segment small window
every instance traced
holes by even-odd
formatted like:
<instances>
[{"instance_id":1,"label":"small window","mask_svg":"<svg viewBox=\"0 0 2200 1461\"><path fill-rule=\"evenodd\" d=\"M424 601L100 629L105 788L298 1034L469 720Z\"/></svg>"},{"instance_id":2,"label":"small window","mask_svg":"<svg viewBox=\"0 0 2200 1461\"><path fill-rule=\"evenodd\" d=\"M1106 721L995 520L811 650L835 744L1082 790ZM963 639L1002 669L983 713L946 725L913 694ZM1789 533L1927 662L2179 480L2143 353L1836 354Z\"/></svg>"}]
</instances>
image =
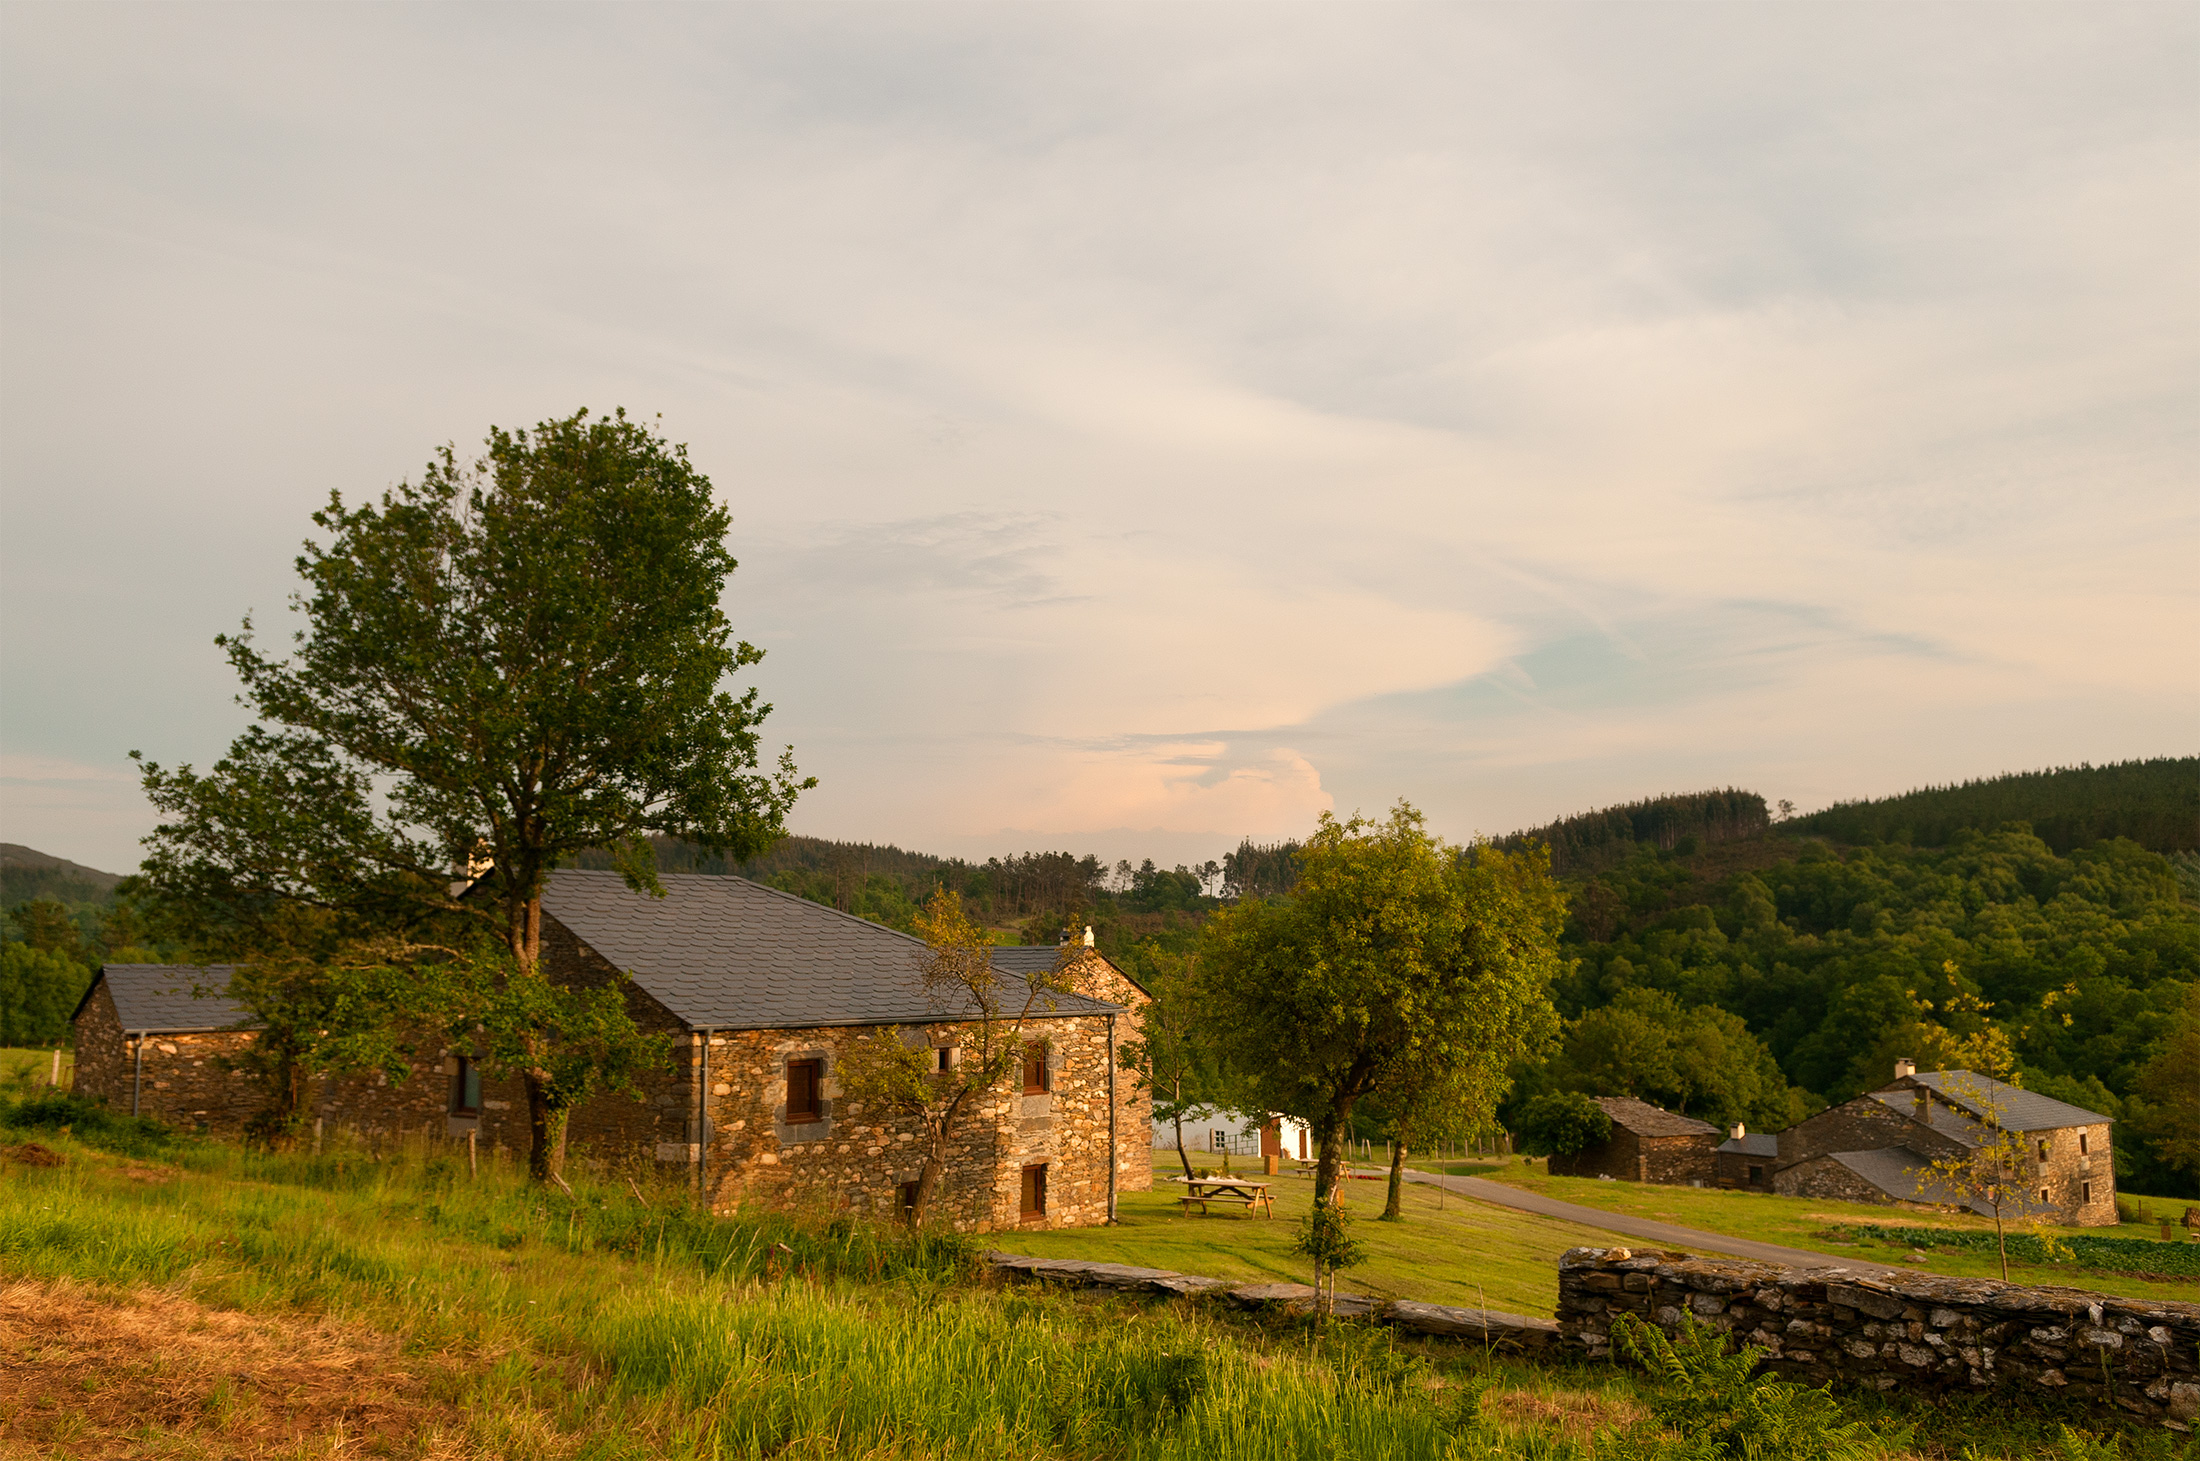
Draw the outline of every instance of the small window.
<instances>
[{"instance_id":1,"label":"small window","mask_svg":"<svg viewBox=\"0 0 2200 1461\"><path fill-rule=\"evenodd\" d=\"M936 1068L938 1072L945 1073L956 1069L960 1062L960 1047L950 1046L936 1047Z\"/></svg>"},{"instance_id":2,"label":"small window","mask_svg":"<svg viewBox=\"0 0 2200 1461\"><path fill-rule=\"evenodd\" d=\"M1027 1220L1044 1216L1046 1212L1047 1184L1047 1166L1043 1164L1023 1166L1021 1177L1021 1216Z\"/></svg>"},{"instance_id":3,"label":"small window","mask_svg":"<svg viewBox=\"0 0 2200 1461\"><path fill-rule=\"evenodd\" d=\"M2078 1139L2079 1152L2082 1156L2087 1155L2089 1150L2088 1134L2080 1132Z\"/></svg>"},{"instance_id":4,"label":"small window","mask_svg":"<svg viewBox=\"0 0 2200 1461\"><path fill-rule=\"evenodd\" d=\"M2043 1187L2040 1191L2040 1200L2043 1204L2047 1204L2051 1203L2050 1190Z\"/></svg>"},{"instance_id":5,"label":"small window","mask_svg":"<svg viewBox=\"0 0 2200 1461\"><path fill-rule=\"evenodd\" d=\"M1050 1089L1050 1075L1047 1059L1047 1046L1042 1042L1031 1042L1025 1046L1023 1060L1023 1094L1030 1095L1047 1093Z\"/></svg>"},{"instance_id":6,"label":"small window","mask_svg":"<svg viewBox=\"0 0 2200 1461\"><path fill-rule=\"evenodd\" d=\"M479 1068L471 1058L458 1057L451 1080L450 1115L477 1115L481 1108L481 1089Z\"/></svg>"},{"instance_id":7,"label":"small window","mask_svg":"<svg viewBox=\"0 0 2200 1461\"><path fill-rule=\"evenodd\" d=\"M1748 1169L1748 1182L1752 1185L1762 1185L1764 1170L1761 1165L1750 1165Z\"/></svg>"},{"instance_id":8,"label":"small window","mask_svg":"<svg viewBox=\"0 0 2200 1461\"><path fill-rule=\"evenodd\" d=\"M822 1115L822 1059L789 1060L787 1067L787 1099L785 1120L789 1124L818 1121Z\"/></svg>"},{"instance_id":9,"label":"small window","mask_svg":"<svg viewBox=\"0 0 2200 1461\"><path fill-rule=\"evenodd\" d=\"M2049 1160L2050 1144L2048 1138L2042 1138L2037 1141L2038 1160L2043 1163Z\"/></svg>"},{"instance_id":10,"label":"small window","mask_svg":"<svg viewBox=\"0 0 2200 1461\"><path fill-rule=\"evenodd\" d=\"M2091 1191L2090 1182L2081 1183L2081 1204L2090 1204L2091 1200Z\"/></svg>"}]
</instances>

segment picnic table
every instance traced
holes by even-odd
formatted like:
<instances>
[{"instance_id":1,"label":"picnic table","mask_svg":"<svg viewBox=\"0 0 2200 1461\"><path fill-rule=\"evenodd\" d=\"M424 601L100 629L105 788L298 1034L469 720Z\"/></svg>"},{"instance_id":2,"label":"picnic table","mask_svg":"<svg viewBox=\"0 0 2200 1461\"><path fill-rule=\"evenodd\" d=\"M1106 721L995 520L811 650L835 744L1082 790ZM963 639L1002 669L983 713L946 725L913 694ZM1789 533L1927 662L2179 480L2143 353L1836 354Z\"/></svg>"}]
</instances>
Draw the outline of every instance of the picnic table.
<instances>
[{"instance_id":1,"label":"picnic table","mask_svg":"<svg viewBox=\"0 0 2200 1461\"><path fill-rule=\"evenodd\" d=\"M1185 1184L1188 1190L1180 1198L1180 1212L1187 1214L1195 1203L1205 1216L1210 1202L1241 1203L1249 1212L1257 1208L1266 1216L1272 1217L1272 1203L1267 1182L1245 1178L1225 1177L1199 1177L1190 1179L1178 1178L1174 1179Z\"/></svg>"}]
</instances>

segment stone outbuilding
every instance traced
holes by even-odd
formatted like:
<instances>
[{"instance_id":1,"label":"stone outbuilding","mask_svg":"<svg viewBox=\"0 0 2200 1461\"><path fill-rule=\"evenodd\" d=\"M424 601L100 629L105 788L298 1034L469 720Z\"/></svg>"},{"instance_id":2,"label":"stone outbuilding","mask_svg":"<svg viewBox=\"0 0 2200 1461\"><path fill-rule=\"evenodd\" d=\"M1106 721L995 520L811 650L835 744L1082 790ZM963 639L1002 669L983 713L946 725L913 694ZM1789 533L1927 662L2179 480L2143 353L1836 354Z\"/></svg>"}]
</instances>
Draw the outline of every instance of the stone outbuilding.
<instances>
[{"instance_id":1,"label":"stone outbuilding","mask_svg":"<svg viewBox=\"0 0 2200 1461\"><path fill-rule=\"evenodd\" d=\"M975 1004L926 992L921 975L929 951L920 940L741 877L665 874L663 899L632 892L617 873L561 869L548 877L543 900L544 964L561 981L586 985L620 980L631 1017L672 1044L669 1066L644 1081L641 1099L599 1095L572 1112L568 1146L583 1161L677 1170L719 1207L765 1198L892 1216L910 1199L924 1156L916 1122L866 1110L842 1088L840 1067L854 1040L882 1036L931 1053L941 1071L954 1069L982 1035ZM1089 1225L1109 1220L1117 1192L1151 1188L1151 1107L1115 1054L1137 1032L1144 991L1090 947L1029 946L995 950L999 1010L1010 1019L1028 1006L1015 1068L972 1102L957 1128L934 1214L965 1230ZM79 1087L119 1107L135 1095L148 1114L234 1130L255 1104L247 1082L225 1075L230 1104L182 1101L184 1066L251 1037L226 1001L197 999L196 1045L147 1023L133 966L109 966L78 1012ZM485 1150L527 1150L525 1091L457 1047L394 1086L372 1077L327 1083L315 1102L322 1121L367 1132L473 1137ZM172 985L222 985L227 971L156 967ZM1073 993L1033 993L1031 979L1060 965Z\"/></svg>"},{"instance_id":2,"label":"stone outbuilding","mask_svg":"<svg viewBox=\"0 0 2200 1461\"><path fill-rule=\"evenodd\" d=\"M1553 1175L1601 1177L1644 1182L1686 1185L1710 1185L1716 1174L1714 1151L1721 1134L1717 1127L1628 1097L1596 1097L1597 1103L1612 1121L1609 1139L1570 1155L1549 1157L1548 1168Z\"/></svg>"},{"instance_id":3,"label":"stone outbuilding","mask_svg":"<svg viewBox=\"0 0 2200 1461\"><path fill-rule=\"evenodd\" d=\"M1750 1134L1743 1123L1737 1123L1731 1130L1727 1139L1715 1149L1715 1185L1721 1188L1769 1193L1773 1191L1772 1176L1778 1158L1778 1137L1774 1134Z\"/></svg>"},{"instance_id":4,"label":"stone outbuilding","mask_svg":"<svg viewBox=\"0 0 2200 1461\"><path fill-rule=\"evenodd\" d=\"M75 1032L75 1090L103 1099L111 1109L152 1117L187 1130L239 1130L260 1103L259 1091L243 1073L226 1067L221 1057L238 1054L254 1037L238 1028L245 1012L223 995L235 967L111 964L102 967L72 1015Z\"/></svg>"},{"instance_id":5,"label":"stone outbuilding","mask_svg":"<svg viewBox=\"0 0 2200 1461\"><path fill-rule=\"evenodd\" d=\"M1929 1210L1992 1211L1983 1198L1952 1183L1944 1173L1946 1163L1976 1164L2008 1134L2020 1136L2021 1159L2007 1170L2015 1197L2003 1206L2004 1216L2078 1226L2116 1224L2110 1118L1965 1070L1917 1073L1909 1061L1900 1061L1891 1084L1817 1114L1780 1134L1772 1184L1778 1193Z\"/></svg>"}]
</instances>

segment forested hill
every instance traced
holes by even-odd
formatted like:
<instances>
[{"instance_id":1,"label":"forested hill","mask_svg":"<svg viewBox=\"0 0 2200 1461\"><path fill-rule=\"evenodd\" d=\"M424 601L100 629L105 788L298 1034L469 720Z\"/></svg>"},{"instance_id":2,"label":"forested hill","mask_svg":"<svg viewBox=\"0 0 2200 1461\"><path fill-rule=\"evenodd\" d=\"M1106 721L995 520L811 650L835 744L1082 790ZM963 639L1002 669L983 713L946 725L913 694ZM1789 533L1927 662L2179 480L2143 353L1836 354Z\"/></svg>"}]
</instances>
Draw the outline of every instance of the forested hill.
<instances>
[{"instance_id":1,"label":"forested hill","mask_svg":"<svg viewBox=\"0 0 2200 1461\"><path fill-rule=\"evenodd\" d=\"M1880 799L1841 803L1797 820L1793 827L1850 844L1908 842L1922 846L1945 846L1958 832L1990 830L2011 822L2028 822L2036 835L2059 854L2118 836L2160 854L2200 850L2200 756L2146 760L2009 774Z\"/></svg>"},{"instance_id":2,"label":"forested hill","mask_svg":"<svg viewBox=\"0 0 2200 1461\"><path fill-rule=\"evenodd\" d=\"M65 904L103 903L121 880L120 875L104 872L18 844L0 842L0 905L9 907L34 898L49 897Z\"/></svg>"},{"instance_id":3,"label":"forested hill","mask_svg":"<svg viewBox=\"0 0 2200 1461\"><path fill-rule=\"evenodd\" d=\"M1512 852L1538 841L1550 848L1553 871L1561 874L1597 871L1623 860L1640 845L1663 851L1695 852L1703 845L1761 837L1771 823L1763 796L1729 788L1717 791L1662 796L1599 811L1591 811L1500 839L1497 845Z\"/></svg>"}]
</instances>

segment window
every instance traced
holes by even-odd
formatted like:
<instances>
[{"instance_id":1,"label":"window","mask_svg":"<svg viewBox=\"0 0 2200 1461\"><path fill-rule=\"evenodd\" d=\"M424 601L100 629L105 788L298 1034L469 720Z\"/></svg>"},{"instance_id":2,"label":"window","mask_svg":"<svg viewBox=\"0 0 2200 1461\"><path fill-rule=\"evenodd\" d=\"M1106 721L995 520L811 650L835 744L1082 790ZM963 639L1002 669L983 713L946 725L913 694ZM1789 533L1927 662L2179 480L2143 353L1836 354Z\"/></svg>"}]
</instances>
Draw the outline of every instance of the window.
<instances>
[{"instance_id":1,"label":"window","mask_svg":"<svg viewBox=\"0 0 2200 1461\"><path fill-rule=\"evenodd\" d=\"M819 1059L789 1060L787 1067L787 1097L785 1121L789 1124L818 1121L822 1116L822 1075L823 1061Z\"/></svg>"},{"instance_id":2,"label":"window","mask_svg":"<svg viewBox=\"0 0 2200 1461\"><path fill-rule=\"evenodd\" d=\"M2078 1139L2079 1151L2081 1156L2087 1155L2089 1150L2088 1143L2088 1134L2080 1132Z\"/></svg>"},{"instance_id":3,"label":"window","mask_svg":"<svg viewBox=\"0 0 2200 1461\"><path fill-rule=\"evenodd\" d=\"M1761 1165L1749 1165L1748 1170L1748 1181L1750 1185L1762 1185L1763 1181L1764 1170Z\"/></svg>"},{"instance_id":4,"label":"window","mask_svg":"<svg viewBox=\"0 0 2200 1461\"><path fill-rule=\"evenodd\" d=\"M1047 1165L1043 1164L1023 1166L1021 1176L1021 1216L1026 1220L1043 1217L1046 1212Z\"/></svg>"},{"instance_id":5,"label":"window","mask_svg":"<svg viewBox=\"0 0 2200 1461\"><path fill-rule=\"evenodd\" d=\"M2091 1200L2091 1187L2089 1182L2081 1183L2081 1204L2090 1204Z\"/></svg>"},{"instance_id":6,"label":"window","mask_svg":"<svg viewBox=\"0 0 2200 1461\"><path fill-rule=\"evenodd\" d=\"M2040 1191L2040 1200L2043 1204L2047 1204L2051 1203L2050 1190L2043 1187Z\"/></svg>"},{"instance_id":7,"label":"window","mask_svg":"<svg viewBox=\"0 0 2200 1461\"><path fill-rule=\"evenodd\" d=\"M918 1193L920 1185L918 1181L910 1181L899 1184L898 1193L898 1201L900 1209L905 1212L912 1212L916 1208Z\"/></svg>"},{"instance_id":8,"label":"window","mask_svg":"<svg viewBox=\"0 0 2200 1461\"><path fill-rule=\"evenodd\" d=\"M2040 1138L2037 1143L2038 1160L2042 1163L2049 1161L2050 1143L2047 1138Z\"/></svg>"},{"instance_id":9,"label":"window","mask_svg":"<svg viewBox=\"0 0 2200 1461\"><path fill-rule=\"evenodd\" d=\"M950 1046L936 1047L936 1070L942 1073L948 1072L958 1067L960 1062L960 1047Z\"/></svg>"},{"instance_id":10,"label":"window","mask_svg":"<svg viewBox=\"0 0 2200 1461\"><path fill-rule=\"evenodd\" d=\"M478 1114L481 1108L481 1093L479 1068L470 1057L458 1057L451 1079L450 1114L465 1116Z\"/></svg>"},{"instance_id":11,"label":"window","mask_svg":"<svg viewBox=\"0 0 2200 1461\"><path fill-rule=\"evenodd\" d=\"M1047 1059L1047 1046L1042 1042L1032 1042L1025 1045L1023 1059L1023 1094L1030 1095L1047 1093L1050 1089L1050 1075Z\"/></svg>"}]
</instances>

